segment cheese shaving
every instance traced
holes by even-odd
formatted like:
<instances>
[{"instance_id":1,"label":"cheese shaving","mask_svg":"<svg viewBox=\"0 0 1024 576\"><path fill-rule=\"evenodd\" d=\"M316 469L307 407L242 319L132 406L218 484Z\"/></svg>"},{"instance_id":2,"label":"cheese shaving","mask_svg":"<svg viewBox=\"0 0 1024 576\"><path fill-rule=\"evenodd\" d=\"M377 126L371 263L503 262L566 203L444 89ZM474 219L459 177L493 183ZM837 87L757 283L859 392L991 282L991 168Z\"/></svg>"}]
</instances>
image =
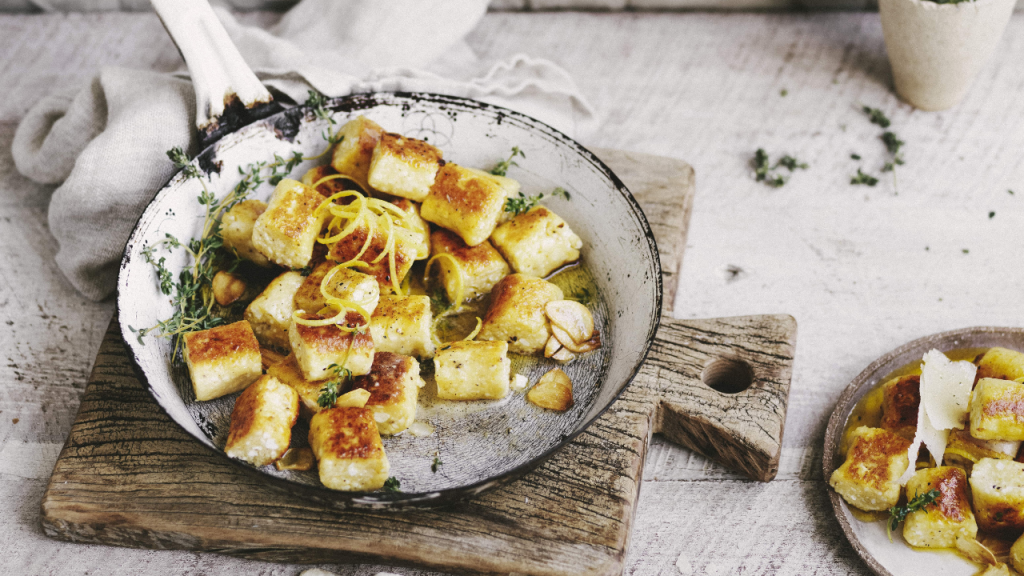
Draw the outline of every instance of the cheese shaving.
<instances>
[{"instance_id":1,"label":"cheese shaving","mask_svg":"<svg viewBox=\"0 0 1024 576\"><path fill-rule=\"evenodd\" d=\"M964 361L952 362L940 351L933 349L924 355L920 382L921 402L926 408L930 421L935 428L940 430L963 429L965 420L969 412L970 397L977 368L974 364Z\"/></svg>"},{"instance_id":2,"label":"cheese shaving","mask_svg":"<svg viewBox=\"0 0 1024 576\"><path fill-rule=\"evenodd\" d=\"M969 410L969 403L976 367L967 361L952 362L942 352L933 349L924 355L920 383L920 400L918 412L917 428L913 442L908 450L909 466L900 479L901 485L905 485L916 471L916 462L922 444L926 447L934 460L936 466L941 466L951 428L962 429Z\"/></svg>"}]
</instances>

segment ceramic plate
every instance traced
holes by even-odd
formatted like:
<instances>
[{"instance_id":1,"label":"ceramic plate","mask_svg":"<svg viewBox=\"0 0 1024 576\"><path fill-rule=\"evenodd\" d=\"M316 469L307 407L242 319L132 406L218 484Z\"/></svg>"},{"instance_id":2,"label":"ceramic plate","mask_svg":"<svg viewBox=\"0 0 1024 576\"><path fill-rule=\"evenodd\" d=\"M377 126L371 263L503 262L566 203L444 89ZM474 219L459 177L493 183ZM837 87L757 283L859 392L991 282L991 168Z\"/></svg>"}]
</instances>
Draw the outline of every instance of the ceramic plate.
<instances>
[{"instance_id":1,"label":"ceramic plate","mask_svg":"<svg viewBox=\"0 0 1024 576\"><path fill-rule=\"evenodd\" d=\"M389 130L428 141L442 149L446 160L487 170L517 145L527 154L507 174L521 182L523 191L531 196L560 186L571 192L571 200L552 199L544 203L564 218L584 242L583 257L599 293L592 306L604 347L564 367L574 383L575 407L561 414L536 408L519 392L500 402L474 402L420 407L417 419L433 423L436 432L421 438L407 433L384 440L392 472L401 482L402 493L342 493L322 488L315 469L308 472L279 472L272 466L257 468L231 460L281 487L336 506L436 505L475 494L523 474L579 433L611 404L637 372L648 351L660 318L662 291L660 265L650 227L629 191L599 159L574 141L541 122L509 110L461 98L422 94L376 93L332 100L330 106L339 125L361 113ZM154 268L141 257L141 250L170 233L180 239L197 237L204 213L196 200L201 183L178 174L158 193L139 221L126 247L118 281L118 304L122 334L141 377L156 400L174 420L199 441L220 452L225 444L235 394L209 402L195 402L187 373L170 362L170 343L150 336L140 345L130 329L151 326L173 313L168 297L160 294ZM231 133L198 155L194 163L210 178L206 186L220 198L240 180L239 167L299 152L306 156L318 155L325 145L322 135L327 125L304 107L295 107ZM531 384L556 364L542 358L540 362L515 362L512 369L529 377ZM187 263L181 250L163 254L174 273ZM298 179L310 167L328 161L326 157L297 166L290 175ZM293 430L293 446L303 442L307 430L301 423ZM273 187L265 183L252 196L267 200ZM430 468L436 454L443 463L436 473Z\"/></svg>"},{"instance_id":2,"label":"ceramic plate","mask_svg":"<svg viewBox=\"0 0 1024 576\"><path fill-rule=\"evenodd\" d=\"M974 327L930 335L913 341L879 358L858 375L842 394L828 423L823 454L823 470L826 481L846 457L839 452L839 445L850 414L863 396L869 392L894 370L922 358L925 353L932 349L947 351L955 349L999 346L1024 351L1024 328ZM920 551L910 548L902 538L902 529L893 532L891 543L886 533L884 522L862 522L854 517L845 501L829 487L829 494L833 509L845 534L860 556L877 575L884 576L972 576L980 570L978 566L949 551Z\"/></svg>"}]
</instances>

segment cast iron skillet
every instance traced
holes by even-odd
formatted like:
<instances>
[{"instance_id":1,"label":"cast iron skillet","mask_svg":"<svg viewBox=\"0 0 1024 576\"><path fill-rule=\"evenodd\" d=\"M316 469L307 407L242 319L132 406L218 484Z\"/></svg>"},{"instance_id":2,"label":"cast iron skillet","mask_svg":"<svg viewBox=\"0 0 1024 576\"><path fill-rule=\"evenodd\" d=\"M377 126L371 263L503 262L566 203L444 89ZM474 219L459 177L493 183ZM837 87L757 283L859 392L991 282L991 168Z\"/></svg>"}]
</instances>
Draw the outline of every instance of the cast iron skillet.
<instances>
[{"instance_id":1,"label":"cast iron skillet","mask_svg":"<svg viewBox=\"0 0 1024 576\"><path fill-rule=\"evenodd\" d=\"M370 93L332 99L327 103L339 125L362 113L391 131L427 140L444 150L446 160L487 169L518 145L528 156L509 172L529 195L564 186L573 199L546 201L584 240L583 259L598 291L592 307L604 347L563 367L574 382L575 407L562 414L538 409L516 393L497 403L475 402L422 405L416 419L433 423L435 433L421 437L406 434L384 440L392 472L401 482L401 492L345 493L323 488L315 472L282 472L271 466L258 468L237 460L227 459L276 487L337 507L396 508L406 506L434 506L473 496L526 474L590 425L612 403L637 373L649 350L659 322L662 303L661 268L652 232L637 203L621 181L593 154L562 133L534 119L511 110L463 98L421 93ZM188 63L197 91L197 124L204 147L192 163L200 168L207 188L220 198L240 180L238 168L298 151L308 158L324 150L323 131L328 126L305 105L282 109L246 66L204 0L154 0L155 7ZM166 413L194 437L222 455L235 394L209 402L195 402L186 370L171 363L170 342L150 336L141 345L132 330L152 325L172 315L167 296L161 295L153 267L142 258L141 250L170 233L183 240L198 235L203 210L196 200L202 185L178 173L160 190L139 220L125 250L118 281L118 306L122 335L140 378ZM528 375L531 385L555 363L515 360L512 371ZM183 251L161 252L173 272L187 264ZM290 174L297 179L311 166L328 162L326 157L298 165ZM293 431L293 445L303 444L307 429L300 422ZM265 200L274 188L266 183L252 195ZM431 466L436 455L442 463L435 473Z\"/></svg>"}]
</instances>

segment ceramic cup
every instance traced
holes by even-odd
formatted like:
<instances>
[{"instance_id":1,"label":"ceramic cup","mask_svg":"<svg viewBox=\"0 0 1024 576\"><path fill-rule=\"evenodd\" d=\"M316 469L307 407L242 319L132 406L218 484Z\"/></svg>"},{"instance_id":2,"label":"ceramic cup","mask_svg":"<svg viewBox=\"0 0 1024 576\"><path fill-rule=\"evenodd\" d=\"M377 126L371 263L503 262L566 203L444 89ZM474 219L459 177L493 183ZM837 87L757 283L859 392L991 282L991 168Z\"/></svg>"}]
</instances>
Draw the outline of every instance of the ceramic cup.
<instances>
[{"instance_id":1,"label":"ceramic cup","mask_svg":"<svg viewBox=\"0 0 1024 576\"><path fill-rule=\"evenodd\" d=\"M918 108L925 110L943 110L952 107L962 99L978 72L991 58L1013 11L1016 0L975 0L952 4L939 4L925 0L878 0L884 38L893 72L896 90L903 99Z\"/></svg>"}]
</instances>

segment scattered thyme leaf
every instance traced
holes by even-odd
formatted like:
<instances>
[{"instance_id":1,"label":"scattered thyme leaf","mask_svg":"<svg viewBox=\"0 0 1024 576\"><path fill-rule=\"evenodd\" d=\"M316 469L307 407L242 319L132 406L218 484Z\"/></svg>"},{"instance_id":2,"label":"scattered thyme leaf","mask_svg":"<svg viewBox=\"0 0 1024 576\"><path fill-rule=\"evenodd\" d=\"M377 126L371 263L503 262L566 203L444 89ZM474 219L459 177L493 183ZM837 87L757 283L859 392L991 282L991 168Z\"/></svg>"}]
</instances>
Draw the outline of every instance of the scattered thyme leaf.
<instances>
[{"instance_id":1,"label":"scattered thyme leaf","mask_svg":"<svg viewBox=\"0 0 1024 576\"><path fill-rule=\"evenodd\" d=\"M785 155L777 162L776 166L781 166L786 168L792 172L798 169L808 169L808 164L800 162L795 158L789 155Z\"/></svg>"},{"instance_id":2,"label":"scattered thyme leaf","mask_svg":"<svg viewBox=\"0 0 1024 576\"><path fill-rule=\"evenodd\" d=\"M165 152L176 168L182 170L186 178L199 178L200 174L199 170L196 166L192 165L190 160L187 155L181 147L175 147Z\"/></svg>"},{"instance_id":3,"label":"scattered thyme leaf","mask_svg":"<svg viewBox=\"0 0 1024 576\"><path fill-rule=\"evenodd\" d=\"M1008 193L1011 195L1014 195L1015 193L1012 189L1008 189Z\"/></svg>"},{"instance_id":4,"label":"scattered thyme leaf","mask_svg":"<svg viewBox=\"0 0 1024 576\"><path fill-rule=\"evenodd\" d=\"M883 128L887 128L891 125L891 121L886 116L880 109L863 106L862 108L863 112L869 116L870 122L880 126Z\"/></svg>"},{"instance_id":5,"label":"scattered thyme leaf","mask_svg":"<svg viewBox=\"0 0 1024 576\"><path fill-rule=\"evenodd\" d=\"M330 408L335 404L342 388L352 377L352 372L348 369L342 367L335 363L330 365L328 368L334 375L321 387L317 402L321 408Z\"/></svg>"},{"instance_id":6,"label":"scattered thyme leaf","mask_svg":"<svg viewBox=\"0 0 1024 576\"><path fill-rule=\"evenodd\" d=\"M788 90L786 89L782 89L780 92L780 96L782 97L786 97L788 94Z\"/></svg>"},{"instance_id":7,"label":"scattered thyme leaf","mask_svg":"<svg viewBox=\"0 0 1024 576\"><path fill-rule=\"evenodd\" d=\"M858 154L854 153L850 155L850 158L854 160L860 160L863 158Z\"/></svg>"},{"instance_id":8,"label":"scattered thyme leaf","mask_svg":"<svg viewBox=\"0 0 1024 576\"><path fill-rule=\"evenodd\" d=\"M993 219L995 217L996 213L995 211L990 211L988 214L989 219Z\"/></svg>"},{"instance_id":9,"label":"scattered thyme leaf","mask_svg":"<svg viewBox=\"0 0 1024 576\"><path fill-rule=\"evenodd\" d=\"M775 188L781 187L787 182L787 178L774 171L781 166L788 169L791 172L797 169L807 169L808 165L799 161L794 157L789 155L785 155L773 165L770 162L770 157L762 147L756 150L752 163L755 173L755 180L764 183L769 186Z\"/></svg>"},{"instance_id":10,"label":"scattered thyme leaf","mask_svg":"<svg viewBox=\"0 0 1024 576\"><path fill-rule=\"evenodd\" d=\"M862 185L875 186L878 182L877 178L865 173L858 167L857 175L851 178L851 185Z\"/></svg>"},{"instance_id":11,"label":"scattered thyme leaf","mask_svg":"<svg viewBox=\"0 0 1024 576\"><path fill-rule=\"evenodd\" d=\"M891 542L891 534L906 517L912 512L924 509L927 506L933 504L940 495L938 490L933 489L924 494L916 495L904 506L893 506L888 510L890 517L886 524L887 532Z\"/></svg>"},{"instance_id":12,"label":"scattered thyme leaf","mask_svg":"<svg viewBox=\"0 0 1024 576\"><path fill-rule=\"evenodd\" d=\"M299 272L302 277L308 277L312 272L314 267L312 263L300 269L296 269L295 271Z\"/></svg>"},{"instance_id":13,"label":"scattered thyme leaf","mask_svg":"<svg viewBox=\"0 0 1024 576\"><path fill-rule=\"evenodd\" d=\"M518 164L513 160L518 156L525 158L525 154L520 150L518 146L512 148L510 156L505 160L499 161L495 167L490 172L491 174L501 176L506 176L508 169L512 166L518 166Z\"/></svg>"},{"instance_id":14,"label":"scattered thyme leaf","mask_svg":"<svg viewBox=\"0 0 1024 576\"><path fill-rule=\"evenodd\" d=\"M965 254L969 254L969 249L965 248L963 250L962 248L962 253Z\"/></svg>"},{"instance_id":15,"label":"scattered thyme leaf","mask_svg":"<svg viewBox=\"0 0 1024 576\"><path fill-rule=\"evenodd\" d=\"M905 143L897 137L895 133L891 131L887 131L882 134L881 138L889 152L896 157L898 157L900 149Z\"/></svg>"},{"instance_id":16,"label":"scattered thyme leaf","mask_svg":"<svg viewBox=\"0 0 1024 576\"><path fill-rule=\"evenodd\" d=\"M382 489L386 492L401 492L400 487L401 483L396 477L392 476L387 479L384 484Z\"/></svg>"},{"instance_id":17,"label":"scattered thyme leaf","mask_svg":"<svg viewBox=\"0 0 1024 576\"><path fill-rule=\"evenodd\" d=\"M443 464L439 456L435 456L431 465L431 470L434 474L435 473L437 472L439 467Z\"/></svg>"},{"instance_id":18,"label":"scattered thyme leaf","mask_svg":"<svg viewBox=\"0 0 1024 576\"><path fill-rule=\"evenodd\" d=\"M571 200L571 194L561 187L557 187L549 194L540 194L533 196L527 196L520 192L514 197L507 198L504 208L504 211L516 216L528 211L539 204L541 200L547 197L556 197Z\"/></svg>"}]
</instances>

